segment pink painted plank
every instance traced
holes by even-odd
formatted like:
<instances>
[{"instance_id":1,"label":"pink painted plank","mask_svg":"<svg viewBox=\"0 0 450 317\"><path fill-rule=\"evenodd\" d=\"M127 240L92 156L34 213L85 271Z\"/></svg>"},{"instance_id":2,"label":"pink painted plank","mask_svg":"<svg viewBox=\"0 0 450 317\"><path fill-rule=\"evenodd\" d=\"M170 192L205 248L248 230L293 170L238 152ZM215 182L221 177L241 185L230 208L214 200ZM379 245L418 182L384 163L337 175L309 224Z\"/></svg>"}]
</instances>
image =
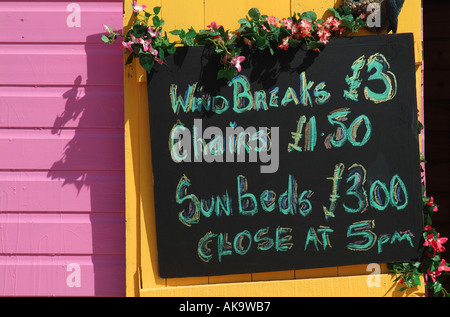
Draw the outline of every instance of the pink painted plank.
<instances>
[{"instance_id":1,"label":"pink painted plank","mask_svg":"<svg viewBox=\"0 0 450 317\"><path fill-rule=\"evenodd\" d=\"M6 255L0 255L0 296L125 296L125 261L123 255ZM73 282L79 281L79 286Z\"/></svg>"},{"instance_id":2,"label":"pink painted plank","mask_svg":"<svg viewBox=\"0 0 450 317\"><path fill-rule=\"evenodd\" d=\"M32 171L0 171L0 212L114 212L122 213L125 209L125 194L124 171L50 171L46 172Z\"/></svg>"},{"instance_id":3,"label":"pink painted plank","mask_svg":"<svg viewBox=\"0 0 450 317\"><path fill-rule=\"evenodd\" d=\"M0 254L125 254L125 222L123 213L31 213L0 213Z\"/></svg>"},{"instance_id":4,"label":"pink painted plank","mask_svg":"<svg viewBox=\"0 0 450 317\"><path fill-rule=\"evenodd\" d=\"M7 1L0 3L0 30L2 30L1 42L100 42L103 31L103 24L116 28L122 29L122 14L123 10L122 1L94 2L67 1L27 2Z\"/></svg>"},{"instance_id":5,"label":"pink painted plank","mask_svg":"<svg viewBox=\"0 0 450 317\"><path fill-rule=\"evenodd\" d=\"M80 129L2 129L0 135L0 148L3 152L0 156L0 169L41 169L64 170L124 170L124 143L123 129Z\"/></svg>"},{"instance_id":6,"label":"pink painted plank","mask_svg":"<svg viewBox=\"0 0 450 317\"><path fill-rule=\"evenodd\" d=\"M121 128L124 124L124 99L123 86L83 86L61 87L7 86L0 86L0 127L81 127L85 128L102 127L114 127Z\"/></svg>"},{"instance_id":7,"label":"pink painted plank","mask_svg":"<svg viewBox=\"0 0 450 317\"><path fill-rule=\"evenodd\" d=\"M109 45L105 44L2 44L0 48L0 85L113 85L123 85L123 52L118 44Z\"/></svg>"}]
</instances>

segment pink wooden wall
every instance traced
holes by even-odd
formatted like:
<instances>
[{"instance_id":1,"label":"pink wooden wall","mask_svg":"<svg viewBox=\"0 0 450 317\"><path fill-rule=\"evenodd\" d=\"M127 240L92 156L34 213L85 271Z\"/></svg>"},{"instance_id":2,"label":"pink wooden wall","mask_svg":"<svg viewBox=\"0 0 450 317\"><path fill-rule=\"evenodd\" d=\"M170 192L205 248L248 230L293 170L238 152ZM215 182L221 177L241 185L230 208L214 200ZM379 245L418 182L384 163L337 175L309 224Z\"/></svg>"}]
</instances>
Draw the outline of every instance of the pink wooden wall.
<instances>
[{"instance_id":1,"label":"pink wooden wall","mask_svg":"<svg viewBox=\"0 0 450 317\"><path fill-rule=\"evenodd\" d=\"M102 25L122 27L123 0L97 1L2 1L0 3L0 296L125 296L125 224L123 100L123 54L117 45L111 46L101 43Z\"/></svg>"}]
</instances>

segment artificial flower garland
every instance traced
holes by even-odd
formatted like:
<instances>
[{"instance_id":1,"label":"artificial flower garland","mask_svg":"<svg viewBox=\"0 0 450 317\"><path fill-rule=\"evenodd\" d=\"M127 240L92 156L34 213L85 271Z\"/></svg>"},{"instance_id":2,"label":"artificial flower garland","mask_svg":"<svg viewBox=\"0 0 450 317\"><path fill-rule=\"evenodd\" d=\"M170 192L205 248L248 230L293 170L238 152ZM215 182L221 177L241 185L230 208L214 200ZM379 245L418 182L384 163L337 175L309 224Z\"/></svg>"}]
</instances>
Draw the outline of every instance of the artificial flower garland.
<instances>
[{"instance_id":1,"label":"artificial flower garland","mask_svg":"<svg viewBox=\"0 0 450 317\"><path fill-rule=\"evenodd\" d=\"M131 63L135 57L139 57L139 62L146 71L150 72L155 62L163 65L165 56L175 53L177 44L182 44L187 46L204 45L212 45L220 56L220 61L222 68L218 71L217 78L233 79L241 70L241 65L245 60L245 56L241 55L243 47L256 48L260 50L268 49L273 55L276 49L285 51L292 47L303 45L308 49L319 53L322 48L329 42L329 38L335 36L347 36L358 31L360 27L367 27L365 14L352 15L352 7L344 4L336 9L328 9L335 16L330 16L326 20L318 19L316 14L311 11L280 19L273 16L262 15L257 8L250 9L247 17L239 20L240 27L235 31L226 30L214 21L209 24L206 29L197 32L191 27L187 32L183 29L169 32L179 37L180 41L170 42L166 32L163 33L164 20L158 17L161 7L154 7L152 12L148 12L145 5L139 5L135 0L132 5L133 13L136 20L134 24L126 34L121 34L119 30L114 30L108 26L104 25L105 33L102 37L103 42L113 44L120 36L122 40L122 48L130 52L126 64ZM442 294L449 297L448 292L442 287L442 279L444 275L450 274L450 268L442 257L442 252L446 250L443 245L448 239L441 236L432 225L432 215L439 209L432 197L426 197L424 183L422 183L422 195L424 222L425 226L423 235L424 241L424 253L420 260L401 263L389 263L388 268L397 275L395 280L405 284L400 291L420 285L420 276L424 274L427 288L432 290L435 296ZM423 127L419 121L419 134Z\"/></svg>"},{"instance_id":2,"label":"artificial flower garland","mask_svg":"<svg viewBox=\"0 0 450 317\"><path fill-rule=\"evenodd\" d=\"M367 26L364 13L354 18L350 7L344 6L329 9L333 15L325 19L317 19L317 15L311 11L300 14L295 14L291 17L280 19L273 16L262 15L257 8L253 8L248 11L248 17L239 20L240 27L236 31L225 30L225 28L214 21L204 29L197 31L191 27L188 31L182 29L169 32L179 37L178 41L170 42L166 32L163 33L164 20L159 19L160 7L155 7L152 12L146 11L147 7L134 1L132 5L133 13L136 20L134 24L126 34L121 34L119 30L114 30L108 26L104 25L106 33L102 37L103 42L112 44L121 36L123 48L131 53L128 58L126 64L131 63L135 57L139 57L139 61L144 69L150 72L155 62L161 64L167 55L174 54L176 50L175 45L180 44L188 46L205 45L214 46L216 54L219 54L222 67L218 72L217 78L233 79L241 70L241 65L245 60L245 56L241 55L243 47L255 48L262 50L268 49L273 55L276 50L287 50L291 47L303 45L309 50L318 52L329 42L329 38L333 36L345 36L357 32L360 27Z\"/></svg>"}]
</instances>

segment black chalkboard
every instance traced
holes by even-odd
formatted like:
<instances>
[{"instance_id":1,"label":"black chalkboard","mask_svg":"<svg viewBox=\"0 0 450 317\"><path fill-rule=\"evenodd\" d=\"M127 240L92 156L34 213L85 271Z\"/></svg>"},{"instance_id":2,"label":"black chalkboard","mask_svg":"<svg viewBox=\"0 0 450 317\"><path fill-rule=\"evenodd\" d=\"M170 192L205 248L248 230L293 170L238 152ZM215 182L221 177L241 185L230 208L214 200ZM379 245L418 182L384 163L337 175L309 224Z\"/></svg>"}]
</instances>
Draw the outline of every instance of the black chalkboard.
<instances>
[{"instance_id":1,"label":"black chalkboard","mask_svg":"<svg viewBox=\"0 0 450 317\"><path fill-rule=\"evenodd\" d=\"M413 38L412 34L399 34L333 39L320 54L299 49L279 52L248 51L239 76L230 81L216 79L219 61L210 47L179 48L148 76L148 89L159 273L161 277L201 276L404 261L416 258L420 251L423 226L421 207L421 192Z\"/></svg>"}]
</instances>

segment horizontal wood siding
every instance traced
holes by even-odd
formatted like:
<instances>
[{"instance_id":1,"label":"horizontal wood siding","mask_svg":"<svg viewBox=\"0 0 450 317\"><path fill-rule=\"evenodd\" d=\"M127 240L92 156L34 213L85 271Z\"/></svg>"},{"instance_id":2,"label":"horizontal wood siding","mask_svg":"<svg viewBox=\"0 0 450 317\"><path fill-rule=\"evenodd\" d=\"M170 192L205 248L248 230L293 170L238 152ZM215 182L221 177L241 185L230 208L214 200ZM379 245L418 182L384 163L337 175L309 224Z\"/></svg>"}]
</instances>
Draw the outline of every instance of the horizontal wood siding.
<instances>
[{"instance_id":1,"label":"horizontal wood siding","mask_svg":"<svg viewBox=\"0 0 450 317\"><path fill-rule=\"evenodd\" d=\"M104 24L122 28L123 1L83 1L0 1L0 147L1 151L0 160L0 296L125 296L125 228L123 55L118 45L107 45L100 42Z\"/></svg>"}]
</instances>

